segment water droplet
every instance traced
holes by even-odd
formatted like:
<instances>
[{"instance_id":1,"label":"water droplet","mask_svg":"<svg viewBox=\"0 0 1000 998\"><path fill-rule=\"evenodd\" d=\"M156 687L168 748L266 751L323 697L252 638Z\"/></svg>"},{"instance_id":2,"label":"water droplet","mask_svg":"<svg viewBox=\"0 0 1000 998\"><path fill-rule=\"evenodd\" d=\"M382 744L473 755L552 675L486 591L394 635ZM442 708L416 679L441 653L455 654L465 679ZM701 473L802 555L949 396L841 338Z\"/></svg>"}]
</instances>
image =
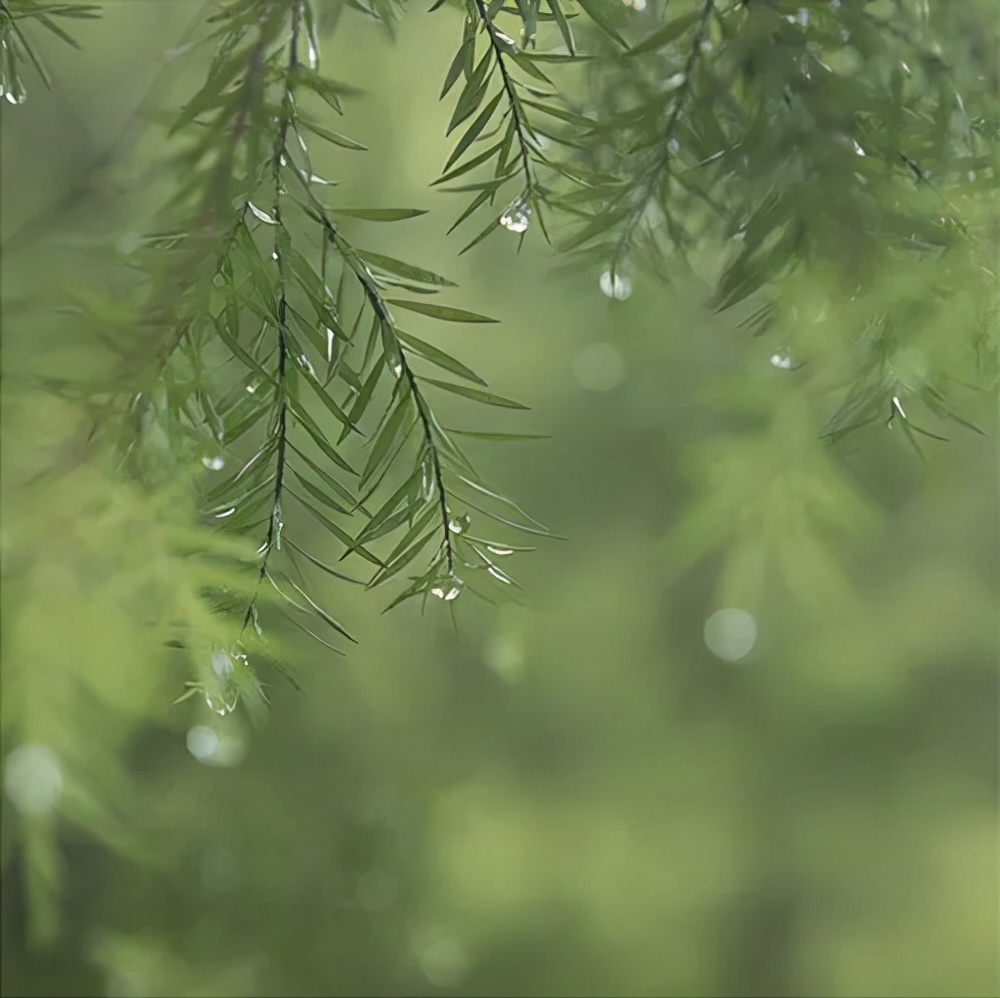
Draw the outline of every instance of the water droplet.
<instances>
[{"instance_id":1,"label":"water droplet","mask_svg":"<svg viewBox=\"0 0 1000 998\"><path fill-rule=\"evenodd\" d=\"M247 201L247 206L255 217L263 223L271 225L277 225L277 221L270 215L258 207L251 201Z\"/></svg>"},{"instance_id":2,"label":"water droplet","mask_svg":"<svg viewBox=\"0 0 1000 998\"><path fill-rule=\"evenodd\" d=\"M403 365L401 361L399 361L391 366L390 370L394 377L398 378L402 376L403 370Z\"/></svg>"},{"instance_id":3,"label":"water droplet","mask_svg":"<svg viewBox=\"0 0 1000 998\"><path fill-rule=\"evenodd\" d=\"M187 749L196 760L206 765L225 767L238 765L244 755L244 748L241 740L229 735L221 735L208 725L196 725L189 730L186 737Z\"/></svg>"},{"instance_id":4,"label":"water droplet","mask_svg":"<svg viewBox=\"0 0 1000 998\"><path fill-rule=\"evenodd\" d=\"M714 47L713 42L708 39L704 39L700 44L700 49L703 54L708 54L712 52Z\"/></svg>"},{"instance_id":5,"label":"water droplet","mask_svg":"<svg viewBox=\"0 0 1000 998\"><path fill-rule=\"evenodd\" d=\"M451 575L430 590L431 594L445 601L454 601L461 594L464 584L457 576Z\"/></svg>"},{"instance_id":6,"label":"water droplet","mask_svg":"<svg viewBox=\"0 0 1000 998\"><path fill-rule=\"evenodd\" d=\"M487 545L486 549L491 553L497 556L505 556L513 554L513 549L492 545Z\"/></svg>"},{"instance_id":7,"label":"water droplet","mask_svg":"<svg viewBox=\"0 0 1000 998\"><path fill-rule=\"evenodd\" d=\"M204 695L205 702L209 709L220 716L225 716L233 712L236 706L236 702L229 704L222 696L206 691Z\"/></svg>"},{"instance_id":8,"label":"water droplet","mask_svg":"<svg viewBox=\"0 0 1000 998\"><path fill-rule=\"evenodd\" d=\"M307 39L307 58L309 67L314 70L318 68L319 60L319 54L314 40L310 35Z\"/></svg>"},{"instance_id":9,"label":"water droplet","mask_svg":"<svg viewBox=\"0 0 1000 998\"><path fill-rule=\"evenodd\" d=\"M625 379L627 372L626 364L618 350L611 344L604 342L596 342L583 349L572 361L572 370L576 381L584 389L597 392L608 392L618 387Z\"/></svg>"},{"instance_id":10,"label":"water droplet","mask_svg":"<svg viewBox=\"0 0 1000 998\"><path fill-rule=\"evenodd\" d=\"M516 42L511 38L502 32L495 30L495 38L503 45L508 46L515 51L517 50Z\"/></svg>"},{"instance_id":11,"label":"water droplet","mask_svg":"<svg viewBox=\"0 0 1000 998\"><path fill-rule=\"evenodd\" d=\"M524 233L528 227L530 219L531 209L524 197L519 197L510 204L500 217L500 224L514 233Z\"/></svg>"},{"instance_id":12,"label":"water droplet","mask_svg":"<svg viewBox=\"0 0 1000 998\"><path fill-rule=\"evenodd\" d=\"M907 62L900 60L900 66L907 76L912 76L912 71Z\"/></svg>"},{"instance_id":13,"label":"water droplet","mask_svg":"<svg viewBox=\"0 0 1000 998\"><path fill-rule=\"evenodd\" d=\"M224 649L218 649L211 654L211 664L214 675L221 680L225 679L232 675L234 668L233 660L228 652Z\"/></svg>"},{"instance_id":14,"label":"water droplet","mask_svg":"<svg viewBox=\"0 0 1000 998\"><path fill-rule=\"evenodd\" d=\"M967 173L967 177L968 181L973 182L977 179L977 173L973 170L969 170Z\"/></svg>"},{"instance_id":15,"label":"water droplet","mask_svg":"<svg viewBox=\"0 0 1000 998\"><path fill-rule=\"evenodd\" d=\"M2 93L7 102L13 105L24 105L26 98L26 92L20 79L15 77L11 83L10 87Z\"/></svg>"},{"instance_id":16,"label":"water droplet","mask_svg":"<svg viewBox=\"0 0 1000 998\"><path fill-rule=\"evenodd\" d=\"M332 362L333 358L336 335L335 331L330 328L326 328L327 344L327 361Z\"/></svg>"},{"instance_id":17,"label":"water droplet","mask_svg":"<svg viewBox=\"0 0 1000 998\"><path fill-rule=\"evenodd\" d=\"M496 566L490 565L487 569L488 573L499 581L508 585L512 584L512 579Z\"/></svg>"},{"instance_id":18,"label":"water droplet","mask_svg":"<svg viewBox=\"0 0 1000 998\"><path fill-rule=\"evenodd\" d=\"M668 142L667 145L668 150L671 155L675 155L679 152L680 148L680 144L677 139L672 137Z\"/></svg>"},{"instance_id":19,"label":"water droplet","mask_svg":"<svg viewBox=\"0 0 1000 998\"><path fill-rule=\"evenodd\" d=\"M449 531L455 534L460 534L469 529L471 522L471 517L467 514L463 514L462 516L449 519Z\"/></svg>"},{"instance_id":20,"label":"water droplet","mask_svg":"<svg viewBox=\"0 0 1000 998\"><path fill-rule=\"evenodd\" d=\"M852 140L853 145L856 155L865 158L866 154L864 150L856 140Z\"/></svg>"},{"instance_id":21,"label":"water droplet","mask_svg":"<svg viewBox=\"0 0 1000 998\"><path fill-rule=\"evenodd\" d=\"M435 493L435 480L432 460L428 457L424 457L421 467L422 482L421 480L421 493L426 501L431 501Z\"/></svg>"},{"instance_id":22,"label":"water droplet","mask_svg":"<svg viewBox=\"0 0 1000 998\"><path fill-rule=\"evenodd\" d=\"M907 418L906 414L902 406L900 398L897 396L893 396L892 401L892 406L905 421Z\"/></svg>"},{"instance_id":23,"label":"water droplet","mask_svg":"<svg viewBox=\"0 0 1000 998\"><path fill-rule=\"evenodd\" d=\"M664 87L665 90L670 90L675 89L683 85L686 80L685 74L680 72L673 74L665 80Z\"/></svg>"},{"instance_id":24,"label":"water droplet","mask_svg":"<svg viewBox=\"0 0 1000 998\"><path fill-rule=\"evenodd\" d=\"M63 775L59 759L50 747L41 743L26 743L13 749L5 758L3 780L5 793L18 810L31 817L42 817L53 812L63 794Z\"/></svg>"},{"instance_id":25,"label":"water droplet","mask_svg":"<svg viewBox=\"0 0 1000 998\"><path fill-rule=\"evenodd\" d=\"M278 261L279 259L279 255L277 251L276 250L272 252L271 257L274 261Z\"/></svg>"},{"instance_id":26,"label":"water droplet","mask_svg":"<svg viewBox=\"0 0 1000 998\"><path fill-rule=\"evenodd\" d=\"M305 354L300 354L296 359L299 366L311 377L315 379L316 375L315 369Z\"/></svg>"},{"instance_id":27,"label":"water droplet","mask_svg":"<svg viewBox=\"0 0 1000 998\"><path fill-rule=\"evenodd\" d=\"M164 58L168 60L173 60L182 56L195 48L196 42L190 42L180 46L167 49L164 53Z\"/></svg>"},{"instance_id":28,"label":"water droplet","mask_svg":"<svg viewBox=\"0 0 1000 998\"><path fill-rule=\"evenodd\" d=\"M284 524L280 501L275 503L273 512L274 534L275 548L281 550L281 537Z\"/></svg>"},{"instance_id":29,"label":"water droplet","mask_svg":"<svg viewBox=\"0 0 1000 998\"><path fill-rule=\"evenodd\" d=\"M484 650L484 659L487 665L508 681L514 681L522 677L526 663L526 655L523 640L519 634L499 632L494 635Z\"/></svg>"},{"instance_id":30,"label":"water droplet","mask_svg":"<svg viewBox=\"0 0 1000 998\"><path fill-rule=\"evenodd\" d=\"M246 384L246 392L250 394L254 394L260 386L260 382L255 380L250 383Z\"/></svg>"},{"instance_id":31,"label":"water droplet","mask_svg":"<svg viewBox=\"0 0 1000 998\"><path fill-rule=\"evenodd\" d=\"M215 518L226 518L232 515L236 512L236 507L234 506L222 512L215 514Z\"/></svg>"},{"instance_id":32,"label":"water droplet","mask_svg":"<svg viewBox=\"0 0 1000 998\"><path fill-rule=\"evenodd\" d=\"M600 289L606 297L620 301L626 300L631 296L633 287L631 278L624 274L620 268L613 271L610 266L602 272L599 282Z\"/></svg>"},{"instance_id":33,"label":"water droplet","mask_svg":"<svg viewBox=\"0 0 1000 998\"><path fill-rule=\"evenodd\" d=\"M223 469L225 465L225 459L220 455L204 455L201 459L202 464L208 469L214 471L219 471Z\"/></svg>"},{"instance_id":34,"label":"water droplet","mask_svg":"<svg viewBox=\"0 0 1000 998\"><path fill-rule=\"evenodd\" d=\"M309 183L325 186L333 186L333 182L329 181L318 175L312 174L309 178Z\"/></svg>"},{"instance_id":35,"label":"water droplet","mask_svg":"<svg viewBox=\"0 0 1000 998\"><path fill-rule=\"evenodd\" d=\"M745 610L737 608L724 608L713 613L706 621L704 627L704 641L709 650L719 658L728 661L736 661L745 657L752 649L756 641L757 633L757 626L755 618Z\"/></svg>"},{"instance_id":36,"label":"water droplet","mask_svg":"<svg viewBox=\"0 0 1000 998\"><path fill-rule=\"evenodd\" d=\"M793 366L793 360L789 355L785 354L775 353L770 357L770 363L773 367L784 370L790 370Z\"/></svg>"},{"instance_id":37,"label":"water droplet","mask_svg":"<svg viewBox=\"0 0 1000 998\"><path fill-rule=\"evenodd\" d=\"M798 11L798 22L803 27L807 27L809 22L809 10L804 7L800 7Z\"/></svg>"}]
</instances>

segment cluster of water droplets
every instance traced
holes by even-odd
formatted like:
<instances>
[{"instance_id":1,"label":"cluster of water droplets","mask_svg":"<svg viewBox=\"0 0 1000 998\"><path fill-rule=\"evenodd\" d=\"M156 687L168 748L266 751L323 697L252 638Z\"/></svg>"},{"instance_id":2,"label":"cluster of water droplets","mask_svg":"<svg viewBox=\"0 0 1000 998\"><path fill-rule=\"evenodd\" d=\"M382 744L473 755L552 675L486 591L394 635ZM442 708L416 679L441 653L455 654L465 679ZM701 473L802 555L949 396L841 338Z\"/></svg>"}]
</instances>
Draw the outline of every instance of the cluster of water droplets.
<instances>
[{"instance_id":1,"label":"cluster of water droplets","mask_svg":"<svg viewBox=\"0 0 1000 998\"><path fill-rule=\"evenodd\" d=\"M464 583L453 572L451 574L440 580L430 589L432 595L447 602L451 602L458 598L464 588Z\"/></svg>"},{"instance_id":2,"label":"cluster of water droplets","mask_svg":"<svg viewBox=\"0 0 1000 998\"><path fill-rule=\"evenodd\" d=\"M518 234L525 232L530 222L531 208L525 197L521 196L513 201L504 211L500 217L500 224L508 230Z\"/></svg>"},{"instance_id":3,"label":"cluster of water droplets","mask_svg":"<svg viewBox=\"0 0 1000 998\"><path fill-rule=\"evenodd\" d=\"M26 98L26 91L20 79L15 75L6 80L4 83L0 83L0 93L9 104L16 105L24 105Z\"/></svg>"}]
</instances>

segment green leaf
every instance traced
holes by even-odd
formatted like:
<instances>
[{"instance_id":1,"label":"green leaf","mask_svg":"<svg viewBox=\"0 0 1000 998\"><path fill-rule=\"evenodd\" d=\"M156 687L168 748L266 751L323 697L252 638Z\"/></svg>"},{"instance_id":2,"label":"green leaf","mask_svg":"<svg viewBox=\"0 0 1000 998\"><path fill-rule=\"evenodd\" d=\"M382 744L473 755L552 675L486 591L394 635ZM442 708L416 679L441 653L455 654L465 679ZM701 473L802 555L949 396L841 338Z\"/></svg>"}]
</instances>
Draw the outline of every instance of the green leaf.
<instances>
[{"instance_id":1,"label":"green leaf","mask_svg":"<svg viewBox=\"0 0 1000 998\"><path fill-rule=\"evenodd\" d=\"M387 272L408 279L431 285L443 287L457 287L455 283L439 275L427 270L391 257L368 250L357 250L358 255L363 261Z\"/></svg>"},{"instance_id":2,"label":"green leaf","mask_svg":"<svg viewBox=\"0 0 1000 998\"><path fill-rule=\"evenodd\" d=\"M469 51L473 45L473 41L464 41L459 48L452 62L449 67L439 99L443 99L455 84L461 74L467 59Z\"/></svg>"},{"instance_id":3,"label":"green leaf","mask_svg":"<svg viewBox=\"0 0 1000 998\"><path fill-rule=\"evenodd\" d=\"M406 392L400 395L399 399L388 418L374 440L368 460L361 476L359 484L363 487L379 466L382 460L388 453L399 433L406 416L412 412L413 401L410 393Z\"/></svg>"},{"instance_id":4,"label":"green leaf","mask_svg":"<svg viewBox=\"0 0 1000 998\"><path fill-rule=\"evenodd\" d=\"M329 214L351 217L369 221L392 222L416 217L427 214L427 210L407 208L394 209L388 208L328 208Z\"/></svg>"},{"instance_id":5,"label":"green leaf","mask_svg":"<svg viewBox=\"0 0 1000 998\"><path fill-rule=\"evenodd\" d=\"M367 151L367 146L340 133L300 117L299 121L305 127L318 136L338 146L355 151Z\"/></svg>"},{"instance_id":6,"label":"green leaf","mask_svg":"<svg viewBox=\"0 0 1000 998\"><path fill-rule=\"evenodd\" d=\"M484 440L500 442L535 440L552 439L551 435L475 431L447 428L448 433Z\"/></svg>"},{"instance_id":7,"label":"green leaf","mask_svg":"<svg viewBox=\"0 0 1000 998\"><path fill-rule=\"evenodd\" d=\"M394 299L387 299L391 304L422 314L445 321L475 323L494 323L499 320L466 310L429 302Z\"/></svg>"},{"instance_id":8,"label":"green leaf","mask_svg":"<svg viewBox=\"0 0 1000 998\"><path fill-rule=\"evenodd\" d=\"M394 332L401 342L426 360L454 374L467 379L485 387L487 383L468 367L435 346L397 328Z\"/></svg>"},{"instance_id":9,"label":"green leaf","mask_svg":"<svg viewBox=\"0 0 1000 998\"><path fill-rule=\"evenodd\" d=\"M467 398L495 406L523 410L530 408L518 402L491 393L468 387L464 385L446 382L430 378L421 378L424 382Z\"/></svg>"},{"instance_id":10,"label":"green leaf","mask_svg":"<svg viewBox=\"0 0 1000 998\"><path fill-rule=\"evenodd\" d=\"M471 124L462 136L449 158L444 167L445 172L455 163L483 131L485 127L493 116L504 94L504 90L500 90Z\"/></svg>"},{"instance_id":11,"label":"green leaf","mask_svg":"<svg viewBox=\"0 0 1000 998\"><path fill-rule=\"evenodd\" d=\"M572 30L560 5L560 0L547 0L547 4L552 12L554 18L568 50L571 55L575 55L576 52Z\"/></svg>"},{"instance_id":12,"label":"green leaf","mask_svg":"<svg viewBox=\"0 0 1000 998\"><path fill-rule=\"evenodd\" d=\"M638 55L657 50L667 45L679 37L702 18L701 11L694 11L679 16L668 22L629 51L629 55Z\"/></svg>"}]
</instances>

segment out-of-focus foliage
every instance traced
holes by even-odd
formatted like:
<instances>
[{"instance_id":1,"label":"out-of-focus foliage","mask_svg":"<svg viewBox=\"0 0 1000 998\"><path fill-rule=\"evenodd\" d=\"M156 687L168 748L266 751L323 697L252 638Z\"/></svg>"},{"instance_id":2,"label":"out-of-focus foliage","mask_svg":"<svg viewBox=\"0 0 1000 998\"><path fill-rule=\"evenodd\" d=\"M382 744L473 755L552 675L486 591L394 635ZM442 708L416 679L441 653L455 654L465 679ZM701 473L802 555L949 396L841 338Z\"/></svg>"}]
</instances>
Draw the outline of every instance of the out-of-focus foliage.
<instances>
[{"instance_id":1,"label":"out-of-focus foliage","mask_svg":"<svg viewBox=\"0 0 1000 998\"><path fill-rule=\"evenodd\" d=\"M996 990L997 626L997 22L990 2L715 0L447 3L426 14L390 2L219 3L83 5L6 2L2 6L4 300L2 497L4 994L987 994ZM541 530L510 504L506 490L568 539L522 562L530 599L493 608L467 598L481 580L507 592L507 562ZM412 601L380 615L401 594L451 596L459 626ZM445 237L455 211L439 182L463 197L468 238ZM536 410L527 426L503 420L507 390ZM555 439L508 447L503 440L538 429ZM382 601L348 579L393 588Z\"/></svg>"}]
</instances>

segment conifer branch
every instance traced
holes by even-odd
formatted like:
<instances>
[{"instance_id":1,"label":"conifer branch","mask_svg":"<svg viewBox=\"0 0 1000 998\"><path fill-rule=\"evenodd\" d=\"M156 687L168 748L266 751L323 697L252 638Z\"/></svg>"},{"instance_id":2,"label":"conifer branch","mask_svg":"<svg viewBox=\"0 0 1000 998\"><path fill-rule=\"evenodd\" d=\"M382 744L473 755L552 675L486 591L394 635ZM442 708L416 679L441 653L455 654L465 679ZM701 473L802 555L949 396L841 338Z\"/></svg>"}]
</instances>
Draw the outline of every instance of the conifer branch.
<instances>
[{"instance_id":1,"label":"conifer branch","mask_svg":"<svg viewBox=\"0 0 1000 998\"><path fill-rule=\"evenodd\" d=\"M495 26L489 16L485 3L481 0L473 0L481 23L486 31L501 78L503 88L516 135L525 183L524 196L530 201L536 190L536 184L532 169L530 150L530 146L527 136L531 131L524 114L503 54L503 48Z\"/></svg>"},{"instance_id":2,"label":"conifer branch","mask_svg":"<svg viewBox=\"0 0 1000 998\"><path fill-rule=\"evenodd\" d=\"M674 154L677 128L692 91L692 78L715 5L716 0L704 0L698 21L693 33L691 46L681 72L683 78L674 96L673 106L661 139L659 152L639 178L637 187L641 194L627 216L624 228L617 241L611 265L612 274L616 274L619 266L629 251L637 230L651 202L657 197L662 177L669 167Z\"/></svg>"}]
</instances>

